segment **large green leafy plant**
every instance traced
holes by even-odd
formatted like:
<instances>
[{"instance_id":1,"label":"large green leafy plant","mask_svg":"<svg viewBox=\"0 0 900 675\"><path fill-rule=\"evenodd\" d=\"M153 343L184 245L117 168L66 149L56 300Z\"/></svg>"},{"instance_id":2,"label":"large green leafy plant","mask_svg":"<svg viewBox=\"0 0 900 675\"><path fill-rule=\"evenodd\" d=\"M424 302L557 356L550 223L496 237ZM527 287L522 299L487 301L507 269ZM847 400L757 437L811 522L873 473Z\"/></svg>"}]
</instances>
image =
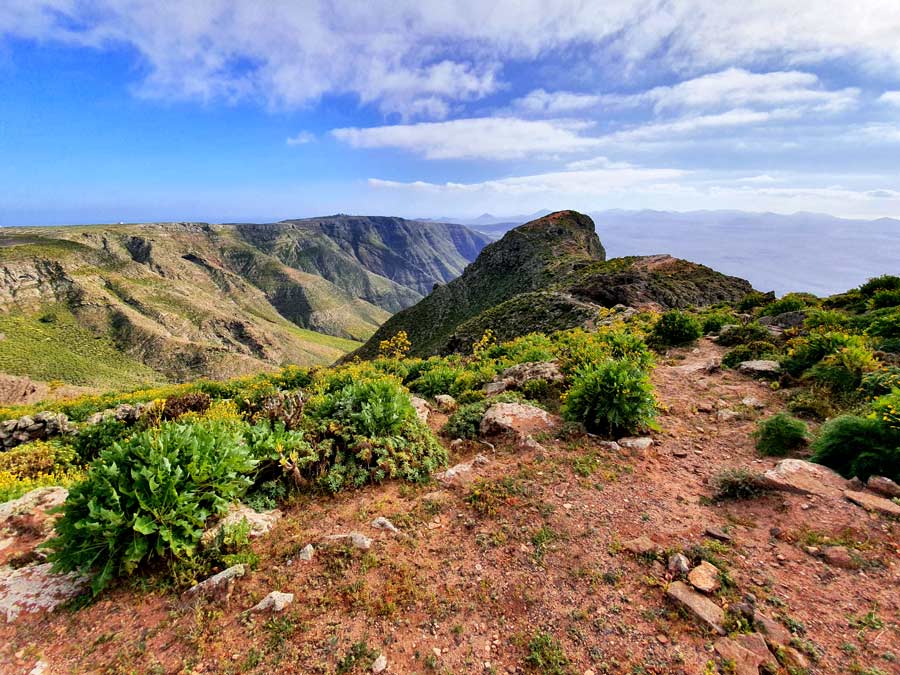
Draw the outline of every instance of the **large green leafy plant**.
<instances>
[{"instance_id":1,"label":"large green leafy plant","mask_svg":"<svg viewBox=\"0 0 900 675\"><path fill-rule=\"evenodd\" d=\"M250 484L255 464L238 425L165 423L158 428L143 431L102 451L90 467L85 481L72 488L56 526L57 536L49 543L54 570L65 572L76 571L93 575L92 588L96 595L115 578L134 572L138 567L156 560L183 559L193 557L208 517L223 513L230 502L240 498Z\"/></svg>"},{"instance_id":2,"label":"large green leafy plant","mask_svg":"<svg viewBox=\"0 0 900 675\"><path fill-rule=\"evenodd\" d=\"M656 403L650 378L645 370L627 359L617 360L611 359L576 372L572 386L566 397L562 413L567 419L584 424L588 431L610 435L634 433L653 426L656 413Z\"/></svg>"}]
</instances>

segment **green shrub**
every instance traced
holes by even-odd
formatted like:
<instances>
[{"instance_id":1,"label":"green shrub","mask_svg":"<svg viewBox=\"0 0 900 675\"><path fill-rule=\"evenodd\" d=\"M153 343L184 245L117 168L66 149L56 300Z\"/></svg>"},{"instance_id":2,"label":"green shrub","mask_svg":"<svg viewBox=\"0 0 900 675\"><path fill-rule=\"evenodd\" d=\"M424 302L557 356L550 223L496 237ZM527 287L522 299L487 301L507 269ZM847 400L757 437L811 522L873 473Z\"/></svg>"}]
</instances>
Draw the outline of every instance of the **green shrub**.
<instances>
[{"instance_id":1,"label":"green shrub","mask_svg":"<svg viewBox=\"0 0 900 675\"><path fill-rule=\"evenodd\" d=\"M836 413L835 403L832 399L830 392L814 385L810 387L805 387L794 393L788 403L788 409L793 413L806 416L821 421L828 419Z\"/></svg>"},{"instance_id":2,"label":"green shrub","mask_svg":"<svg viewBox=\"0 0 900 675\"><path fill-rule=\"evenodd\" d=\"M780 362L785 371L796 377L826 357L836 353L846 347L852 346L865 347L865 340L860 336L835 331L813 332L807 336L796 338L789 342L787 356Z\"/></svg>"},{"instance_id":3,"label":"green shrub","mask_svg":"<svg viewBox=\"0 0 900 675\"><path fill-rule=\"evenodd\" d=\"M716 474L712 480L715 501L748 499L755 498L763 494L767 491L761 474L744 468L728 468Z\"/></svg>"},{"instance_id":4,"label":"green shrub","mask_svg":"<svg viewBox=\"0 0 900 675\"><path fill-rule=\"evenodd\" d=\"M84 481L72 488L56 526L57 536L49 543L54 570L63 572L93 573L92 588L95 595L104 589L114 578L133 573L141 566L156 560L183 559L193 557L208 517L223 513L231 502L241 497L251 482L248 475L256 467L240 431L232 426L165 423L158 428L143 431L102 451L92 464Z\"/></svg>"},{"instance_id":5,"label":"green shrub","mask_svg":"<svg viewBox=\"0 0 900 675\"><path fill-rule=\"evenodd\" d=\"M315 393L306 404L307 431L313 446L293 459L293 466L300 474L333 492L349 486L360 486L368 482L377 482L390 478L401 478L412 481L425 481L434 469L446 462L446 452L437 442L429 428L419 420L407 394L396 379L385 376L354 380L337 390Z\"/></svg>"},{"instance_id":6,"label":"green shrub","mask_svg":"<svg viewBox=\"0 0 900 675\"><path fill-rule=\"evenodd\" d=\"M750 323L743 325L735 326L726 331L721 331L717 341L720 345L730 347L742 344L748 344L753 342L770 341L772 337L767 328L758 323Z\"/></svg>"},{"instance_id":7,"label":"green shrub","mask_svg":"<svg viewBox=\"0 0 900 675\"><path fill-rule=\"evenodd\" d=\"M818 309L813 309L807 314L803 325L805 329L809 331L818 329L823 330L839 330L844 327L849 323L849 317L843 312L838 310Z\"/></svg>"},{"instance_id":8,"label":"green shrub","mask_svg":"<svg viewBox=\"0 0 900 675\"><path fill-rule=\"evenodd\" d=\"M653 329L651 341L657 344L665 346L677 346L691 343L700 337L703 333L700 323L692 316L678 310L672 310L662 314Z\"/></svg>"},{"instance_id":9,"label":"green shrub","mask_svg":"<svg viewBox=\"0 0 900 675\"><path fill-rule=\"evenodd\" d=\"M882 475L900 482L900 434L880 420L852 415L844 415L829 421L823 426L818 437L812 444L813 454L813 461L828 466L847 478L856 476L866 481L870 475Z\"/></svg>"},{"instance_id":10,"label":"green shrub","mask_svg":"<svg viewBox=\"0 0 900 675\"><path fill-rule=\"evenodd\" d=\"M867 335L873 336L886 339L895 339L900 338L900 311L894 311L889 313L885 313L873 319L869 324L865 331Z\"/></svg>"},{"instance_id":11,"label":"green shrub","mask_svg":"<svg viewBox=\"0 0 900 675\"><path fill-rule=\"evenodd\" d=\"M739 311L746 312L753 309L767 304L773 301L775 297L774 293L763 293L756 291L752 291L737 303L736 307Z\"/></svg>"},{"instance_id":12,"label":"green shrub","mask_svg":"<svg viewBox=\"0 0 900 675\"><path fill-rule=\"evenodd\" d=\"M42 475L49 475L57 471L73 468L76 462L76 455L71 447L55 441L34 441L13 448L0 453L0 471L10 474L20 479L36 479Z\"/></svg>"},{"instance_id":13,"label":"green shrub","mask_svg":"<svg viewBox=\"0 0 900 675\"><path fill-rule=\"evenodd\" d=\"M896 388L887 394L879 397L872 403L872 416L881 423L885 425L895 432L900 432L900 389Z\"/></svg>"},{"instance_id":14,"label":"green shrub","mask_svg":"<svg viewBox=\"0 0 900 675\"><path fill-rule=\"evenodd\" d=\"M550 634L545 632L536 632L528 644L528 654L524 660L532 671L546 675L568 675L570 662L560 642Z\"/></svg>"},{"instance_id":15,"label":"green shrub","mask_svg":"<svg viewBox=\"0 0 900 675\"><path fill-rule=\"evenodd\" d=\"M651 382L646 371L627 360L609 360L604 363L577 371L571 389L567 392L562 414L568 420L582 423L588 431L611 435L632 433L649 428L655 423L656 403Z\"/></svg>"},{"instance_id":16,"label":"green shrub","mask_svg":"<svg viewBox=\"0 0 900 675\"><path fill-rule=\"evenodd\" d=\"M112 417L107 417L96 424L84 426L73 439L72 444L75 451L82 462L87 463L94 459L100 452L113 444L126 438L133 430L129 425Z\"/></svg>"},{"instance_id":17,"label":"green shrub","mask_svg":"<svg viewBox=\"0 0 900 675\"><path fill-rule=\"evenodd\" d=\"M847 401L858 395L857 391L861 384L863 376L867 373L874 372L880 368L881 364L876 360L872 351L862 346L853 345L842 348L837 352L826 357L807 371L805 377L814 381L828 389L838 398Z\"/></svg>"},{"instance_id":18,"label":"green shrub","mask_svg":"<svg viewBox=\"0 0 900 675\"><path fill-rule=\"evenodd\" d=\"M883 289L875 292L871 299L869 300L868 305L871 309L891 308L900 305L900 289Z\"/></svg>"},{"instance_id":19,"label":"green shrub","mask_svg":"<svg viewBox=\"0 0 900 675\"><path fill-rule=\"evenodd\" d=\"M806 294L798 294L792 293L786 295L782 298L766 305L762 309L759 313L759 316L777 316L784 313L802 310L814 302L815 298Z\"/></svg>"},{"instance_id":20,"label":"green shrub","mask_svg":"<svg viewBox=\"0 0 900 675\"><path fill-rule=\"evenodd\" d=\"M731 312L717 311L705 314L700 317L702 330L703 334L716 333L725 325L736 323L736 318Z\"/></svg>"},{"instance_id":21,"label":"green shrub","mask_svg":"<svg viewBox=\"0 0 900 675\"><path fill-rule=\"evenodd\" d=\"M454 368L444 365L439 365L428 370L408 385L412 391L430 398L434 397L441 394L451 394L454 389L456 381L463 371L459 368Z\"/></svg>"},{"instance_id":22,"label":"green shrub","mask_svg":"<svg viewBox=\"0 0 900 675\"><path fill-rule=\"evenodd\" d=\"M884 275L872 278L860 286L859 291L865 297L869 298L874 296L878 291L887 290L900 290L900 277L889 275Z\"/></svg>"},{"instance_id":23,"label":"green shrub","mask_svg":"<svg viewBox=\"0 0 900 675\"><path fill-rule=\"evenodd\" d=\"M742 362L746 361L773 357L778 353L778 349L773 343L766 341L755 341L748 344L741 344L734 347L724 354L721 361L722 365L729 368L734 368Z\"/></svg>"},{"instance_id":24,"label":"green shrub","mask_svg":"<svg viewBox=\"0 0 900 675\"><path fill-rule=\"evenodd\" d=\"M808 429L806 424L800 420L785 413L779 413L758 423L754 435L757 450L762 454L768 456L781 456L805 446L808 440Z\"/></svg>"},{"instance_id":25,"label":"green shrub","mask_svg":"<svg viewBox=\"0 0 900 675\"><path fill-rule=\"evenodd\" d=\"M896 388L900 388L900 367L894 366L884 367L876 371L867 373L862 377L859 388L860 393L865 397L872 399L889 393Z\"/></svg>"}]
</instances>

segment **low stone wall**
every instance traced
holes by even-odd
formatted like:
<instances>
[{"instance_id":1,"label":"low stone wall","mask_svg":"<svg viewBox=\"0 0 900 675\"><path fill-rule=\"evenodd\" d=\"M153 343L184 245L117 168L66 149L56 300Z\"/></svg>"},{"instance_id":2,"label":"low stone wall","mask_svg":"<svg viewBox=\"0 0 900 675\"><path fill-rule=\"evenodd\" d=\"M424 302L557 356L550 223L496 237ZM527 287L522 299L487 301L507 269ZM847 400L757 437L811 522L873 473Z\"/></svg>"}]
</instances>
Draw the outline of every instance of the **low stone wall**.
<instances>
[{"instance_id":1,"label":"low stone wall","mask_svg":"<svg viewBox=\"0 0 900 675\"><path fill-rule=\"evenodd\" d=\"M0 449L7 450L25 443L70 433L70 428L66 414L44 411L31 416L27 415L17 419L0 422Z\"/></svg>"}]
</instances>

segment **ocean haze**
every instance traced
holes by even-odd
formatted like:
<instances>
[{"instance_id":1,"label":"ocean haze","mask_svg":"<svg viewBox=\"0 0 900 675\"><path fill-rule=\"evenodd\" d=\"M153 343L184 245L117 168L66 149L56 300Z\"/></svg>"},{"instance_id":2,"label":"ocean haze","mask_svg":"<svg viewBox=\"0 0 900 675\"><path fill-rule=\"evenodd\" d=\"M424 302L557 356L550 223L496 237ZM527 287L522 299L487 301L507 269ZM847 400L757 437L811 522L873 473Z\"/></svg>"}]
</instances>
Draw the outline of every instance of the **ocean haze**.
<instances>
[{"instance_id":1,"label":"ocean haze","mask_svg":"<svg viewBox=\"0 0 900 675\"><path fill-rule=\"evenodd\" d=\"M842 292L880 274L897 274L900 257L900 220L889 218L870 220L845 219L817 213L776 214L735 211L702 211L682 212L619 209L591 212L599 235L610 257L666 253L706 265L724 273L746 278L759 290L773 290L780 295L792 291L804 291L825 295ZM460 221L495 238L530 216L511 217Z\"/></svg>"}]
</instances>

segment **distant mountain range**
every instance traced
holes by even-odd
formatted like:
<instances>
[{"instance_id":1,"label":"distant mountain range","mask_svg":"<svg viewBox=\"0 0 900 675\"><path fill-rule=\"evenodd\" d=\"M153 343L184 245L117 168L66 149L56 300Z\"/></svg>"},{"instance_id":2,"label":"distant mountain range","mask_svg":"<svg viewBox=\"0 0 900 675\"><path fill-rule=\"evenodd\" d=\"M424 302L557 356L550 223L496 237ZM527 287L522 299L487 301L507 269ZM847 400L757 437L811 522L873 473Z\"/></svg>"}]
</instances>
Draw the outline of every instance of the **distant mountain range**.
<instances>
[{"instance_id":1,"label":"distant mountain range","mask_svg":"<svg viewBox=\"0 0 900 675\"><path fill-rule=\"evenodd\" d=\"M396 218L340 215L262 224L169 223L31 228L0 228L0 372L83 385L124 386L135 383L238 375L288 363L306 365L330 363L371 335L393 313L417 302L436 285L456 278L490 239L463 226Z\"/></svg>"},{"instance_id":2,"label":"distant mountain range","mask_svg":"<svg viewBox=\"0 0 900 675\"><path fill-rule=\"evenodd\" d=\"M791 215L734 211L695 211L691 212L608 210L590 212L604 245L611 256L669 254L707 265L725 273L737 275L750 280L755 287L781 294L792 291L806 291L822 295L836 293L858 285L873 276L900 271L900 220L889 218L866 220L837 218L826 214L799 212ZM473 220L456 220L494 238L520 224L547 213L541 210L535 214L498 218L487 213Z\"/></svg>"}]
</instances>

